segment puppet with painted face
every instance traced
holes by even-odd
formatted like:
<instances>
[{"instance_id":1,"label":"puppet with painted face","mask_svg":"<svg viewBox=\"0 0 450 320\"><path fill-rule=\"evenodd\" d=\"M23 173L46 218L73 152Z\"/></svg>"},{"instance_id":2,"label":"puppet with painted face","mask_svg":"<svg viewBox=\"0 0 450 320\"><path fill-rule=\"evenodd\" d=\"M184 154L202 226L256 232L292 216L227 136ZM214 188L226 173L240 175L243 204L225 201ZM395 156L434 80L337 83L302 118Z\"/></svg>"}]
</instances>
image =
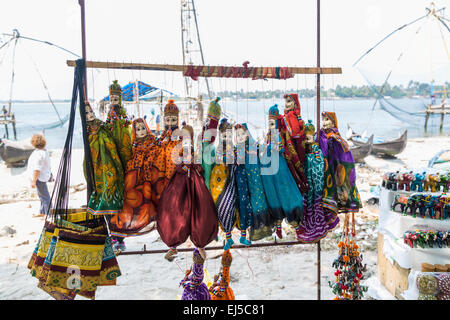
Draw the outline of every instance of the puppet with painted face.
<instances>
[{"instance_id":1,"label":"puppet with painted face","mask_svg":"<svg viewBox=\"0 0 450 320\"><path fill-rule=\"evenodd\" d=\"M237 226L241 232L240 243L246 245L251 245L251 241L247 239L247 229L252 226L252 219L253 211L249 186L248 178L245 165L246 153L245 153L248 138L246 128L241 124L237 124L234 126L235 142L236 140L235 151L236 174L237 206L239 214L239 220Z\"/></svg>"},{"instance_id":2,"label":"puppet with painted face","mask_svg":"<svg viewBox=\"0 0 450 320\"><path fill-rule=\"evenodd\" d=\"M118 150L119 154L124 170L126 170L126 166L131 157L131 131L130 122L127 117L126 111L122 105L122 90L116 79L114 80L109 89L110 108L107 116L106 123L110 131Z\"/></svg>"},{"instance_id":3,"label":"puppet with painted face","mask_svg":"<svg viewBox=\"0 0 450 320\"><path fill-rule=\"evenodd\" d=\"M111 219L110 226L111 233L115 235L122 236L138 235L146 233L154 229L154 222L156 218L156 210L160 196L165 185L164 166L164 161L157 161L160 153L160 148L156 142L156 138L149 129L144 119L138 118L132 122L132 158L128 161L125 176L125 180L124 203L122 211Z\"/></svg>"},{"instance_id":4,"label":"puppet with painted face","mask_svg":"<svg viewBox=\"0 0 450 320\"><path fill-rule=\"evenodd\" d=\"M305 142L304 123L301 117L300 102L299 104L298 94L291 93L284 96L286 105L285 106L284 115L280 115L277 121L277 126L280 133L281 141L284 147L284 156L287 162L289 168L296 183L302 194L306 193L308 189L307 180L303 168L305 160Z\"/></svg>"},{"instance_id":5,"label":"puppet with painted face","mask_svg":"<svg viewBox=\"0 0 450 320\"><path fill-rule=\"evenodd\" d=\"M218 151L216 155L216 160L211 173L210 180L210 189L216 208L221 228L226 235L226 242L224 250L228 250L234 243L231 236L231 232L237 220L236 203L237 198L236 189L236 166L234 163L234 149L232 139L232 126L225 117L220 123L219 128L220 135Z\"/></svg>"},{"instance_id":6,"label":"puppet with painted face","mask_svg":"<svg viewBox=\"0 0 450 320\"><path fill-rule=\"evenodd\" d=\"M269 132L267 132L265 149L260 153L261 161L261 176L267 200L271 213L272 217L275 222L277 237L282 238L281 222L284 219L294 227L298 234L299 226L303 218L303 198L288 167L284 155L284 148L280 150L279 134L276 121L279 116L278 106L276 104L269 109Z\"/></svg>"},{"instance_id":7,"label":"puppet with painted face","mask_svg":"<svg viewBox=\"0 0 450 320\"><path fill-rule=\"evenodd\" d=\"M240 227L241 231L246 230L248 224L251 224L250 233L250 240L256 241L272 235L273 220L270 213L261 177L261 169L258 154L258 144L253 138L246 123L235 125L237 140L237 145L236 158L239 164L244 164L238 166L237 173L237 184L240 214ZM249 208L247 195L247 187L252 212L250 217L248 213ZM242 177L245 169L246 180ZM245 242L246 239L241 235L241 240Z\"/></svg>"},{"instance_id":8,"label":"puppet with painted face","mask_svg":"<svg viewBox=\"0 0 450 320\"><path fill-rule=\"evenodd\" d=\"M202 163L203 173L206 185L209 191L210 189L210 184L211 172L213 168L215 161L216 152L214 144L215 138L217 134L217 130L218 122L221 116L221 107L218 102L220 101L220 97L216 97L216 99L210 102L207 112L207 117L204 124L202 131Z\"/></svg>"},{"instance_id":9,"label":"puppet with painted face","mask_svg":"<svg viewBox=\"0 0 450 320\"><path fill-rule=\"evenodd\" d=\"M317 242L322 238L339 223L339 219L336 213L327 209L322 206L322 201L324 185L324 175L325 163L323 155L318 145L314 140L315 128L310 119L305 126L306 140L306 164L305 169L308 181L309 189L304 198L304 205L305 211L303 223L301 224L300 231L297 235L297 239L302 242L309 243Z\"/></svg>"},{"instance_id":10,"label":"puppet with painted face","mask_svg":"<svg viewBox=\"0 0 450 320\"><path fill-rule=\"evenodd\" d=\"M176 165L175 161L179 155L175 154L172 154L174 149L182 140L178 137L172 134L179 128L179 110L173 99L169 99L164 109L164 131L159 139L159 143L162 149L162 156L164 157L165 167L165 176L167 181L170 180L175 170Z\"/></svg>"},{"instance_id":11,"label":"puppet with painted face","mask_svg":"<svg viewBox=\"0 0 450 320\"><path fill-rule=\"evenodd\" d=\"M91 192L87 210L93 214L115 214L122 211L124 190L124 172L119 153L112 137L110 130L106 128L105 123L97 118L88 102L85 106L86 114L86 122L90 149L92 158L94 190Z\"/></svg>"},{"instance_id":12,"label":"puppet with painted face","mask_svg":"<svg viewBox=\"0 0 450 320\"><path fill-rule=\"evenodd\" d=\"M193 163L194 154L193 141L194 132L192 127L188 125L184 125L181 131L183 137L182 141L183 147L179 152L178 164L175 169L174 173L164 190L158 204L156 221L157 223L157 229L163 242L170 248L165 257L167 260L172 261L177 253L176 247L184 243L189 237L196 247L202 249L213 240L216 238L218 231L217 215L214 203L210 193L206 187L202 174L202 167L198 164Z\"/></svg>"},{"instance_id":13,"label":"puppet with painted face","mask_svg":"<svg viewBox=\"0 0 450 320\"><path fill-rule=\"evenodd\" d=\"M362 207L358 190L356 186L356 171L353 156L350 150L347 142L343 139L338 130L337 118L334 112L322 112L322 126L318 139L320 148L324 156L325 168L325 174L324 179L325 183L323 197L323 206L335 214L339 212L356 212Z\"/></svg>"}]
</instances>

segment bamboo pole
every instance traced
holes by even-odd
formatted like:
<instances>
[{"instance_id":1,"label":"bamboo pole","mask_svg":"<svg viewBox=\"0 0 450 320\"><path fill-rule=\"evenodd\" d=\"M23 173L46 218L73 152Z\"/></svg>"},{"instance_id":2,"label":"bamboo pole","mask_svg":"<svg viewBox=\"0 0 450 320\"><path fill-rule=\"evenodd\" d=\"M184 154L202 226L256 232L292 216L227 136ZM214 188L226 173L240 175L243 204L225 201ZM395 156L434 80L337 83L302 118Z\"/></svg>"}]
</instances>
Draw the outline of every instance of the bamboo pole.
<instances>
[{"instance_id":1,"label":"bamboo pole","mask_svg":"<svg viewBox=\"0 0 450 320\"><path fill-rule=\"evenodd\" d=\"M156 64L124 62L114 62L92 61L86 61L86 68L109 69L120 69L141 70L164 71L185 72L189 66L180 65L164 64ZM338 67L290 67L291 74L342 74L342 68ZM73 67L77 66L75 60L67 60L66 62L68 66ZM217 67L219 66L208 66L211 68ZM193 66L196 67L201 67L199 66Z\"/></svg>"}]
</instances>

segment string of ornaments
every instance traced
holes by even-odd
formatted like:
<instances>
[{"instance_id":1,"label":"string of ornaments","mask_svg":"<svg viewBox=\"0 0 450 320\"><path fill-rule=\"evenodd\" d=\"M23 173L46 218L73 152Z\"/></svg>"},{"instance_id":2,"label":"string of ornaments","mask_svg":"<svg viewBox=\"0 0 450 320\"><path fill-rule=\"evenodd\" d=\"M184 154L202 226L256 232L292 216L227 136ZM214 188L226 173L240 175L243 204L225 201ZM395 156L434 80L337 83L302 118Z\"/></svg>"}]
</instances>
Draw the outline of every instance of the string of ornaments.
<instances>
[{"instance_id":1,"label":"string of ornaments","mask_svg":"<svg viewBox=\"0 0 450 320\"><path fill-rule=\"evenodd\" d=\"M366 271L366 265L362 263L363 257L359 250L359 246L356 244L355 237L356 233L355 228L355 220L354 213L351 213L351 228L350 225L350 214L346 212L341 238L338 244L339 251L339 255L337 259L335 259L332 265L336 270L333 274L337 277L334 282L330 281L328 283L333 292L336 296L333 300L361 300L369 287L361 285L360 281L364 279L363 273Z\"/></svg>"}]
</instances>

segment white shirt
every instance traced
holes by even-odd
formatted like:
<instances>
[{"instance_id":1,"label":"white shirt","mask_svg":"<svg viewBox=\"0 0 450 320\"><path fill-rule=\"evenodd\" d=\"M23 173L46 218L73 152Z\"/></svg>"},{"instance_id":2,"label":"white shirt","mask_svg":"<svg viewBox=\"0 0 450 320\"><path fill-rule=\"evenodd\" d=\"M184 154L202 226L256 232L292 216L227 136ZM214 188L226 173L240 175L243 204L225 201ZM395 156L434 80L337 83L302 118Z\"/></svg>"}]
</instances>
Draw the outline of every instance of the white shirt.
<instances>
[{"instance_id":1,"label":"white shirt","mask_svg":"<svg viewBox=\"0 0 450 320\"><path fill-rule=\"evenodd\" d=\"M49 155L47 150L35 149L30 156L28 160L28 164L27 169L30 179L32 179L34 174L35 169L40 171L39 177L38 175L38 180L42 182L46 182L50 179L51 173L50 162Z\"/></svg>"}]
</instances>

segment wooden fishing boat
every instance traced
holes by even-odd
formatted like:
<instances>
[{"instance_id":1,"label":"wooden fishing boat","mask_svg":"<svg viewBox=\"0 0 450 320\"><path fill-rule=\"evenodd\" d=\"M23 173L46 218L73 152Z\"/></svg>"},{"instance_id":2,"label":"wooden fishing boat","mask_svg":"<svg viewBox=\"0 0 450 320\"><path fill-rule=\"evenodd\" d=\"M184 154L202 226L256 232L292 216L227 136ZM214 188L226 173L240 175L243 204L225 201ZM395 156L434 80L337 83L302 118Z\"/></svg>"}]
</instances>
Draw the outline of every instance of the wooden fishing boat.
<instances>
[{"instance_id":1,"label":"wooden fishing boat","mask_svg":"<svg viewBox=\"0 0 450 320\"><path fill-rule=\"evenodd\" d=\"M18 167L22 167L26 165L29 157L34 150L34 148L26 142L22 141L23 142L16 142L6 139L0 139L0 158L5 162L7 166Z\"/></svg>"},{"instance_id":2,"label":"wooden fishing boat","mask_svg":"<svg viewBox=\"0 0 450 320\"><path fill-rule=\"evenodd\" d=\"M399 138L380 142L374 141L371 153L375 155L381 155L394 156L400 153L405 149L407 142L407 130L406 129L402 135ZM354 131L348 125L348 129L352 131L352 133L348 139L353 142L357 146L361 146L367 143L361 136Z\"/></svg>"},{"instance_id":3,"label":"wooden fishing boat","mask_svg":"<svg viewBox=\"0 0 450 320\"><path fill-rule=\"evenodd\" d=\"M373 147L373 140L374 136L372 134L366 144L350 147L350 150L353 156L355 162L362 162L366 156L367 157L371 152Z\"/></svg>"}]
</instances>

